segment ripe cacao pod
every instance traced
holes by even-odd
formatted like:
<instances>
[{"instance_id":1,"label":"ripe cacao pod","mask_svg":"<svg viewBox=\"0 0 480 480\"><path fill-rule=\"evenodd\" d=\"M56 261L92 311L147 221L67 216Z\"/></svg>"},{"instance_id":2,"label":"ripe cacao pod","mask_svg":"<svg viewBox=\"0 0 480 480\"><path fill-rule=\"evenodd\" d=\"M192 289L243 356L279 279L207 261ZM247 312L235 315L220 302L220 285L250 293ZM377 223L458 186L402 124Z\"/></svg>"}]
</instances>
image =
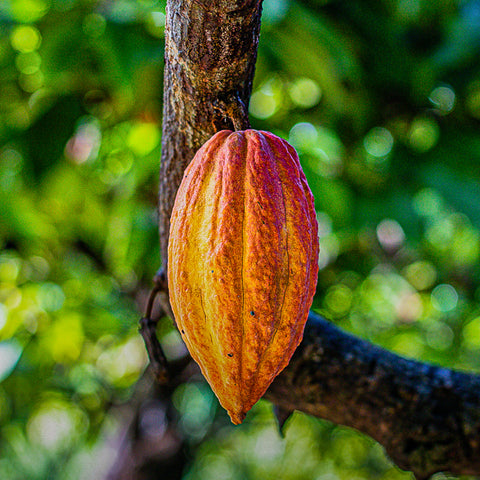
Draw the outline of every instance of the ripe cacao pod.
<instances>
[{"instance_id":1,"label":"ripe cacao pod","mask_svg":"<svg viewBox=\"0 0 480 480\"><path fill-rule=\"evenodd\" d=\"M204 375L234 424L242 423L246 413L265 392L273 380L287 364L301 340L316 286L318 271L318 228L312 195L294 149L287 142L268 132L250 130L233 132L224 130L219 132L203 145L187 168L178 191L172 213L168 251L168 280L170 299L177 325L193 359L199 364Z\"/></svg>"}]
</instances>

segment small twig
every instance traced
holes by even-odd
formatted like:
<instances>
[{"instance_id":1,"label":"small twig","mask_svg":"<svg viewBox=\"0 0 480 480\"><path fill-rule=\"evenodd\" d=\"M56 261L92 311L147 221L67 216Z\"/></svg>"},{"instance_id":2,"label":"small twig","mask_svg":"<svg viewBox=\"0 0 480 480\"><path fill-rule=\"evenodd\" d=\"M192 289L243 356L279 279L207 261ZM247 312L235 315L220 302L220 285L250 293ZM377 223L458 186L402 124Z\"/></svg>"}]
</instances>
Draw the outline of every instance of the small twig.
<instances>
[{"instance_id":1,"label":"small twig","mask_svg":"<svg viewBox=\"0 0 480 480\"><path fill-rule=\"evenodd\" d=\"M156 283L155 285L150 292L145 311L144 317L150 319L151 319L152 312L155 299L160 290L159 286Z\"/></svg>"},{"instance_id":2,"label":"small twig","mask_svg":"<svg viewBox=\"0 0 480 480\"><path fill-rule=\"evenodd\" d=\"M150 361L150 365L156 379L159 384L166 384L169 380L169 372L167 360L157 336L156 329L158 323L158 319L152 319L152 312L156 297L161 291L166 292L167 285L165 273L161 270L154 276L154 286L150 292L146 307L144 316L140 321L140 326L139 331L143 338ZM160 316L164 316L163 308Z\"/></svg>"}]
</instances>

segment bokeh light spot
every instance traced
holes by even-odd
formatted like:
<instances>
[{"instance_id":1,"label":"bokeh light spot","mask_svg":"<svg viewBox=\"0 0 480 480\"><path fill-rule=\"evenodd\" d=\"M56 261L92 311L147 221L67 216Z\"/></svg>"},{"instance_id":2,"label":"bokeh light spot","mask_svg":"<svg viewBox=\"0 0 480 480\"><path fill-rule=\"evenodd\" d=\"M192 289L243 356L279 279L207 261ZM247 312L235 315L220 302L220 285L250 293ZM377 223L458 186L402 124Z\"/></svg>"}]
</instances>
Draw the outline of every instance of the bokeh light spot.
<instances>
[{"instance_id":1,"label":"bokeh light spot","mask_svg":"<svg viewBox=\"0 0 480 480\"><path fill-rule=\"evenodd\" d=\"M156 402L151 402L147 407L142 410L139 423L139 427L143 435L157 440L161 439L165 432L167 427L168 421L166 417L166 409L162 402L158 401Z\"/></svg>"},{"instance_id":2,"label":"bokeh light spot","mask_svg":"<svg viewBox=\"0 0 480 480\"><path fill-rule=\"evenodd\" d=\"M166 18L164 13L159 11L153 11L146 17L145 22L145 28L147 32L151 35L155 37L160 38L164 36L165 24Z\"/></svg>"},{"instance_id":3,"label":"bokeh light spot","mask_svg":"<svg viewBox=\"0 0 480 480\"><path fill-rule=\"evenodd\" d=\"M383 219L378 225L376 231L377 237L380 244L387 252L397 251L403 244L405 240L405 235L403 229L397 221L390 219Z\"/></svg>"},{"instance_id":4,"label":"bokeh light spot","mask_svg":"<svg viewBox=\"0 0 480 480\"><path fill-rule=\"evenodd\" d=\"M277 108L277 103L273 95L266 93L262 91L257 91L252 94L250 101L250 105L249 110L252 115L260 119L265 119L270 117L276 112Z\"/></svg>"},{"instance_id":5,"label":"bokeh light spot","mask_svg":"<svg viewBox=\"0 0 480 480\"><path fill-rule=\"evenodd\" d=\"M43 73L39 70L38 70L33 73L29 74L21 73L19 77L19 84L22 89L23 90L28 93L32 93L38 90L43 86L44 82L44 77Z\"/></svg>"},{"instance_id":6,"label":"bokeh light spot","mask_svg":"<svg viewBox=\"0 0 480 480\"><path fill-rule=\"evenodd\" d=\"M294 125L291 129L289 133L289 142L295 147L301 150L305 150L315 146L318 140L318 133L314 125L310 123L306 122L301 122Z\"/></svg>"},{"instance_id":7,"label":"bokeh light spot","mask_svg":"<svg viewBox=\"0 0 480 480\"><path fill-rule=\"evenodd\" d=\"M98 369L103 373L108 380L114 384L126 386L135 382L146 363L146 353L143 342L140 337L134 336L129 339L123 344L114 346L110 349L106 350L98 357L97 364Z\"/></svg>"},{"instance_id":8,"label":"bokeh light spot","mask_svg":"<svg viewBox=\"0 0 480 480\"><path fill-rule=\"evenodd\" d=\"M279 436L276 430L265 428L259 433L252 453L261 463L278 461L280 456L284 453L285 448L285 444Z\"/></svg>"},{"instance_id":9,"label":"bokeh light spot","mask_svg":"<svg viewBox=\"0 0 480 480\"><path fill-rule=\"evenodd\" d=\"M80 315L70 312L62 312L62 315L55 318L49 329L47 334L43 339L45 348L51 356L54 361L58 363L71 363L76 361L80 355L84 339L83 327Z\"/></svg>"},{"instance_id":10,"label":"bokeh light spot","mask_svg":"<svg viewBox=\"0 0 480 480\"><path fill-rule=\"evenodd\" d=\"M176 360L183 357L188 354L185 344L182 340L180 335L177 330L172 330L166 334L162 336L161 342L162 348L164 351L165 355L169 361Z\"/></svg>"},{"instance_id":11,"label":"bokeh light spot","mask_svg":"<svg viewBox=\"0 0 480 480\"><path fill-rule=\"evenodd\" d=\"M253 93L250 100L249 110L252 115L260 119L265 119L270 117L276 113L280 107L283 101L283 97L284 83L280 77L274 75L263 83L260 88Z\"/></svg>"},{"instance_id":12,"label":"bokeh light spot","mask_svg":"<svg viewBox=\"0 0 480 480\"><path fill-rule=\"evenodd\" d=\"M436 280L437 276L436 270L434 266L430 263L426 261L418 261L407 266L405 270L405 276L409 283L419 291L428 289L432 287Z\"/></svg>"},{"instance_id":13,"label":"bokeh light spot","mask_svg":"<svg viewBox=\"0 0 480 480\"><path fill-rule=\"evenodd\" d=\"M158 146L160 139L160 132L158 127L156 124L148 122L139 122L134 124L131 128L127 138L127 143L130 149L138 156L144 156L150 153Z\"/></svg>"},{"instance_id":14,"label":"bokeh light spot","mask_svg":"<svg viewBox=\"0 0 480 480\"><path fill-rule=\"evenodd\" d=\"M442 211L443 207L443 200L439 193L431 188L426 188L421 190L414 196L413 201L413 207L419 215L429 217L438 215Z\"/></svg>"},{"instance_id":15,"label":"bokeh light spot","mask_svg":"<svg viewBox=\"0 0 480 480\"><path fill-rule=\"evenodd\" d=\"M458 294L454 287L448 284L440 284L434 288L431 294L431 298L432 304L436 309L442 312L448 312L456 308L458 301Z\"/></svg>"},{"instance_id":16,"label":"bokeh light spot","mask_svg":"<svg viewBox=\"0 0 480 480\"><path fill-rule=\"evenodd\" d=\"M0 342L0 382L1 382L10 375L19 360L22 353L22 349L19 343L13 339L9 341Z\"/></svg>"},{"instance_id":17,"label":"bokeh light spot","mask_svg":"<svg viewBox=\"0 0 480 480\"><path fill-rule=\"evenodd\" d=\"M84 97L83 102L86 110L93 116L102 119L106 119L112 114L113 110L111 102L110 102L107 94L103 90L99 89L92 89L87 92Z\"/></svg>"},{"instance_id":18,"label":"bokeh light spot","mask_svg":"<svg viewBox=\"0 0 480 480\"><path fill-rule=\"evenodd\" d=\"M226 457L212 453L208 453L198 462L199 464L197 475L195 477L196 480L220 479L225 480L237 480L238 478L235 474L234 466Z\"/></svg>"},{"instance_id":19,"label":"bokeh light spot","mask_svg":"<svg viewBox=\"0 0 480 480\"><path fill-rule=\"evenodd\" d=\"M8 308L6 309L12 310L16 309L20 304L22 300L22 290L18 288L14 287L9 289L7 294L3 301L4 305Z\"/></svg>"},{"instance_id":20,"label":"bokeh light spot","mask_svg":"<svg viewBox=\"0 0 480 480\"><path fill-rule=\"evenodd\" d=\"M352 305L353 297L353 293L351 289L345 285L341 284L333 286L329 288L325 297L325 304L328 309L336 316L341 316L346 314L350 309Z\"/></svg>"},{"instance_id":21,"label":"bokeh light spot","mask_svg":"<svg viewBox=\"0 0 480 480\"><path fill-rule=\"evenodd\" d=\"M453 240L448 250L451 252L451 259L454 264L460 267L467 267L475 265L480 257L480 232L471 224L469 218L463 214L455 213L447 217L448 222L452 225L452 236Z\"/></svg>"},{"instance_id":22,"label":"bokeh light spot","mask_svg":"<svg viewBox=\"0 0 480 480\"><path fill-rule=\"evenodd\" d=\"M97 157L101 141L101 131L98 123L94 117L83 117L78 123L75 133L68 141L65 148L65 152L68 157L76 163L80 164Z\"/></svg>"},{"instance_id":23,"label":"bokeh light spot","mask_svg":"<svg viewBox=\"0 0 480 480\"><path fill-rule=\"evenodd\" d=\"M314 81L308 78L302 78L297 79L289 85L289 94L294 104L303 108L310 108L316 105L320 100L322 92L318 84Z\"/></svg>"},{"instance_id":24,"label":"bokeh light spot","mask_svg":"<svg viewBox=\"0 0 480 480\"><path fill-rule=\"evenodd\" d=\"M309 155L301 159L308 164L309 168L321 176L328 177L332 177L336 176L341 172L343 165L344 147L341 141L337 135L333 130L319 126L314 126L310 133L311 137L309 140L309 134L307 130L300 128L299 132L293 129L293 134L291 140L300 144L296 146L303 152ZM309 129L308 125L312 125L307 123L305 127ZM302 139L300 135L307 134Z\"/></svg>"},{"instance_id":25,"label":"bokeh light spot","mask_svg":"<svg viewBox=\"0 0 480 480\"><path fill-rule=\"evenodd\" d=\"M126 0L117 0L108 4L108 18L112 21L116 23L123 24L127 24L132 22L138 19L141 13L141 7L138 2L133 2Z\"/></svg>"},{"instance_id":26,"label":"bokeh light spot","mask_svg":"<svg viewBox=\"0 0 480 480\"><path fill-rule=\"evenodd\" d=\"M29 75L36 73L39 69L41 64L41 58L39 54L35 51L26 52L25 53L21 52L17 55L15 62L17 68L20 72L24 74Z\"/></svg>"},{"instance_id":27,"label":"bokeh light spot","mask_svg":"<svg viewBox=\"0 0 480 480\"><path fill-rule=\"evenodd\" d=\"M183 430L187 433L195 437L202 437L206 432L211 424L212 418L211 414L214 404L212 391L204 386L194 383L187 383L178 387L175 391L172 398L175 407L181 413L182 417L180 423Z\"/></svg>"},{"instance_id":28,"label":"bokeh light spot","mask_svg":"<svg viewBox=\"0 0 480 480\"><path fill-rule=\"evenodd\" d=\"M436 145L438 141L440 133L438 125L434 119L428 117L420 116L414 119L410 127L409 134L409 142L411 147L416 151L420 153L425 153Z\"/></svg>"},{"instance_id":29,"label":"bokeh light spot","mask_svg":"<svg viewBox=\"0 0 480 480\"><path fill-rule=\"evenodd\" d=\"M452 249L456 230L452 215L439 218L426 228L425 237L432 249L436 251L439 254L445 254Z\"/></svg>"},{"instance_id":30,"label":"bokeh light spot","mask_svg":"<svg viewBox=\"0 0 480 480\"><path fill-rule=\"evenodd\" d=\"M399 319L404 322L412 322L418 320L421 316L423 312L423 304L422 300L420 296L417 292L412 292L406 291L401 295L399 296L398 301L396 307L396 312Z\"/></svg>"},{"instance_id":31,"label":"bokeh light spot","mask_svg":"<svg viewBox=\"0 0 480 480\"><path fill-rule=\"evenodd\" d=\"M2 329L3 329L7 322L7 318L8 312L6 306L1 303L0 304L0 333Z\"/></svg>"},{"instance_id":32,"label":"bokeh light spot","mask_svg":"<svg viewBox=\"0 0 480 480\"><path fill-rule=\"evenodd\" d=\"M42 39L41 35L39 31L36 27L28 25L22 25L22 26L15 27L11 34L10 39L13 48L18 51L24 53L32 52L36 50L40 47Z\"/></svg>"},{"instance_id":33,"label":"bokeh light spot","mask_svg":"<svg viewBox=\"0 0 480 480\"><path fill-rule=\"evenodd\" d=\"M316 217L317 217L318 227L318 234L320 238L326 237L327 236L331 234L333 230L333 223L331 217L325 212L317 212Z\"/></svg>"},{"instance_id":34,"label":"bokeh light spot","mask_svg":"<svg viewBox=\"0 0 480 480\"><path fill-rule=\"evenodd\" d=\"M16 280L20 270L20 262L18 258L12 257L5 257L0 259L0 282L14 283Z\"/></svg>"},{"instance_id":35,"label":"bokeh light spot","mask_svg":"<svg viewBox=\"0 0 480 480\"><path fill-rule=\"evenodd\" d=\"M467 96L465 101L468 112L475 118L480 118L480 82L474 84L474 88L471 88Z\"/></svg>"},{"instance_id":36,"label":"bokeh light spot","mask_svg":"<svg viewBox=\"0 0 480 480\"><path fill-rule=\"evenodd\" d=\"M467 348L474 349L480 349L480 316L470 321L464 328L462 333L463 335L463 343Z\"/></svg>"},{"instance_id":37,"label":"bokeh light spot","mask_svg":"<svg viewBox=\"0 0 480 480\"><path fill-rule=\"evenodd\" d=\"M10 0L10 7L13 18L17 21L21 23L26 23L38 21L40 19L48 12L50 6L50 2L46 0Z\"/></svg>"},{"instance_id":38,"label":"bokeh light spot","mask_svg":"<svg viewBox=\"0 0 480 480\"><path fill-rule=\"evenodd\" d=\"M290 4L290 0L264 0L263 4L262 13L262 23L269 24L274 24L278 23L287 15L289 8Z\"/></svg>"},{"instance_id":39,"label":"bokeh light spot","mask_svg":"<svg viewBox=\"0 0 480 480\"><path fill-rule=\"evenodd\" d=\"M441 114L445 115L449 113L453 110L455 104L456 96L454 90L449 86L443 85L437 87L433 89L429 97L429 99L431 102Z\"/></svg>"},{"instance_id":40,"label":"bokeh light spot","mask_svg":"<svg viewBox=\"0 0 480 480\"><path fill-rule=\"evenodd\" d=\"M134 163L134 156L130 151L126 150L114 150L107 156L105 160L108 171L110 173L116 178L121 176L127 173L131 168Z\"/></svg>"},{"instance_id":41,"label":"bokeh light spot","mask_svg":"<svg viewBox=\"0 0 480 480\"><path fill-rule=\"evenodd\" d=\"M106 26L106 22L105 18L101 15L96 13L92 13L87 15L86 15L83 21L83 30L85 34L93 38L99 38L105 32Z\"/></svg>"},{"instance_id":42,"label":"bokeh light spot","mask_svg":"<svg viewBox=\"0 0 480 480\"><path fill-rule=\"evenodd\" d=\"M448 349L451 345L454 339L454 334L452 330L449 326L442 322L438 321L431 324L426 332L426 340L428 345L432 348L436 350L443 351Z\"/></svg>"},{"instance_id":43,"label":"bokeh light spot","mask_svg":"<svg viewBox=\"0 0 480 480\"><path fill-rule=\"evenodd\" d=\"M383 157L387 155L391 152L394 142L393 136L388 129L381 127L374 127L369 131L365 137L363 142L365 150L371 155L375 157Z\"/></svg>"},{"instance_id":44,"label":"bokeh light spot","mask_svg":"<svg viewBox=\"0 0 480 480\"><path fill-rule=\"evenodd\" d=\"M324 237L320 239L320 247L318 264L320 269L325 268L329 264L335 261L338 256L340 249L340 243L338 237L332 233L332 234Z\"/></svg>"},{"instance_id":45,"label":"bokeh light spot","mask_svg":"<svg viewBox=\"0 0 480 480\"><path fill-rule=\"evenodd\" d=\"M68 403L58 400L46 401L30 418L27 427L28 438L33 442L50 450L55 450L71 446L79 436L87 427L89 422L86 414L72 403Z\"/></svg>"},{"instance_id":46,"label":"bokeh light spot","mask_svg":"<svg viewBox=\"0 0 480 480\"><path fill-rule=\"evenodd\" d=\"M61 287L55 283L49 282L44 282L38 289L37 296L39 304L45 311L57 311L61 309L65 300L65 296L63 291Z\"/></svg>"},{"instance_id":47,"label":"bokeh light spot","mask_svg":"<svg viewBox=\"0 0 480 480\"><path fill-rule=\"evenodd\" d=\"M50 265L46 259L40 256L34 255L28 259L28 266L29 266L27 274L27 278L33 282L38 282L42 281L46 278L49 273L51 269Z\"/></svg>"},{"instance_id":48,"label":"bokeh light spot","mask_svg":"<svg viewBox=\"0 0 480 480\"><path fill-rule=\"evenodd\" d=\"M166 16L163 12L155 11L150 13L150 15L156 27L165 27Z\"/></svg>"},{"instance_id":49,"label":"bokeh light spot","mask_svg":"<svg viewBox=\"0 0 480 480\"><path fill-rule=\"evenodd\" d=\"M425 348L424 343L417 332L411 331L412 332L407 332L396 335L392 342L392 346L393 350L402 355L408 356L414 358L419 358L422 354Z\"/></svg>"},{"instance_id":50,"label":"bokeh light spot","mask_svg":"<svg viewBox=\"0 0 480 480\"><path fill-rule=\"evenodd\" d=\"M325 212L317 212L318 231L320 247L318 264L320 269L325 268L328 264L332 262L337 258L340 248L340 243L337 237L333 232L333 223L331 217Z\"/></svg>"}]
</instances>

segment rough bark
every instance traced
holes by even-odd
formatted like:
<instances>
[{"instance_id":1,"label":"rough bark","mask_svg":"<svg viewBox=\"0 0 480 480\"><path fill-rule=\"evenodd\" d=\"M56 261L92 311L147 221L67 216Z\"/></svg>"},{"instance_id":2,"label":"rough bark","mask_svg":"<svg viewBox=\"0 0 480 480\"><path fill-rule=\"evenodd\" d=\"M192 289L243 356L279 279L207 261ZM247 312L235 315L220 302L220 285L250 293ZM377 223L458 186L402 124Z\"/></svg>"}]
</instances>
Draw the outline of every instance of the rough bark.
<instances>
[{"instance_id":1,"label":"rough bark","mask_svg":"<svg viewBox=\"0 0 480 480\"><path fill-rule=\"evenodd\" d=\"M270 387L266 397L285 410L299 410L333 422L355 428L377 440L385 449L394 462L401 468L413 471L417 478L424 479L436 472L447 471L456 474L478 475L480 471L480 377L406 359L346 333L316 314L310 313L303 341L295 353L289 365Z\"/></svg>"},{"instance_id":2,"label":"rough bark","mask_svg":"<svg viewBox=\"0 0 480 480\"><path fill-rule=\"evenodd\" d=\"M438 471L449 471L455 474L480 474L480 378L404 359L343 332L316 315L311 314L303 341L286 370L276 380L266 395L284 411L295 409L358 429L379 441L398 465L414 472L421 480ZM247 105L251 90L260 24L261 0L171 0L167 5L163 136L160 174L159 225L162 259L165 270L170 216L176 192L184 170L198 148L214 133L223 128L236 129L248 127Z\"/></svg>"},{"instance_id":3,"label":"rough bark","mask_svg":"<svg viewBox=\"0 0 480 480\"><path fill-rule=\"evenodd\" d=\"M237 130L248 127L247 107L251 92L260 26L261 0L178 0L167 2L166 16L163 130L159 198L159 226L161 253L165 269L167 254L167 249L170 217L176 193L185 169L199 147L215 133L223 129Z\"/></svg>"}]
</instances>

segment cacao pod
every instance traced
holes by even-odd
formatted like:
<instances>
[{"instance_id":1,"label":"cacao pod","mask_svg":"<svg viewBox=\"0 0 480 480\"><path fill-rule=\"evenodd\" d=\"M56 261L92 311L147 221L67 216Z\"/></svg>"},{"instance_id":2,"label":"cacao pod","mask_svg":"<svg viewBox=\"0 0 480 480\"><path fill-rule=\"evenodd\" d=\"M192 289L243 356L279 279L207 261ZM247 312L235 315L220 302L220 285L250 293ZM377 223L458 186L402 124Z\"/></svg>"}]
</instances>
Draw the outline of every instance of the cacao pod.
<instances>
[{"instance_id":1,"label":"cacao pod","mask_svg":"<svg viewBox=\"0 0 480 480\"><path fill-rule=\"evenodd\" d=\"M301 340L316 286L318 271L318 228L312 195L294 149L287 142L268 132L250 130L233 132L224 130L219 132L203 145L185 171L172 211L168 253L168 280L170 300L178 328L193 358L197 363L234 424L242 423L246 413L265 392L273 380L287 364Z\"/></svg>"}]
</instances>

